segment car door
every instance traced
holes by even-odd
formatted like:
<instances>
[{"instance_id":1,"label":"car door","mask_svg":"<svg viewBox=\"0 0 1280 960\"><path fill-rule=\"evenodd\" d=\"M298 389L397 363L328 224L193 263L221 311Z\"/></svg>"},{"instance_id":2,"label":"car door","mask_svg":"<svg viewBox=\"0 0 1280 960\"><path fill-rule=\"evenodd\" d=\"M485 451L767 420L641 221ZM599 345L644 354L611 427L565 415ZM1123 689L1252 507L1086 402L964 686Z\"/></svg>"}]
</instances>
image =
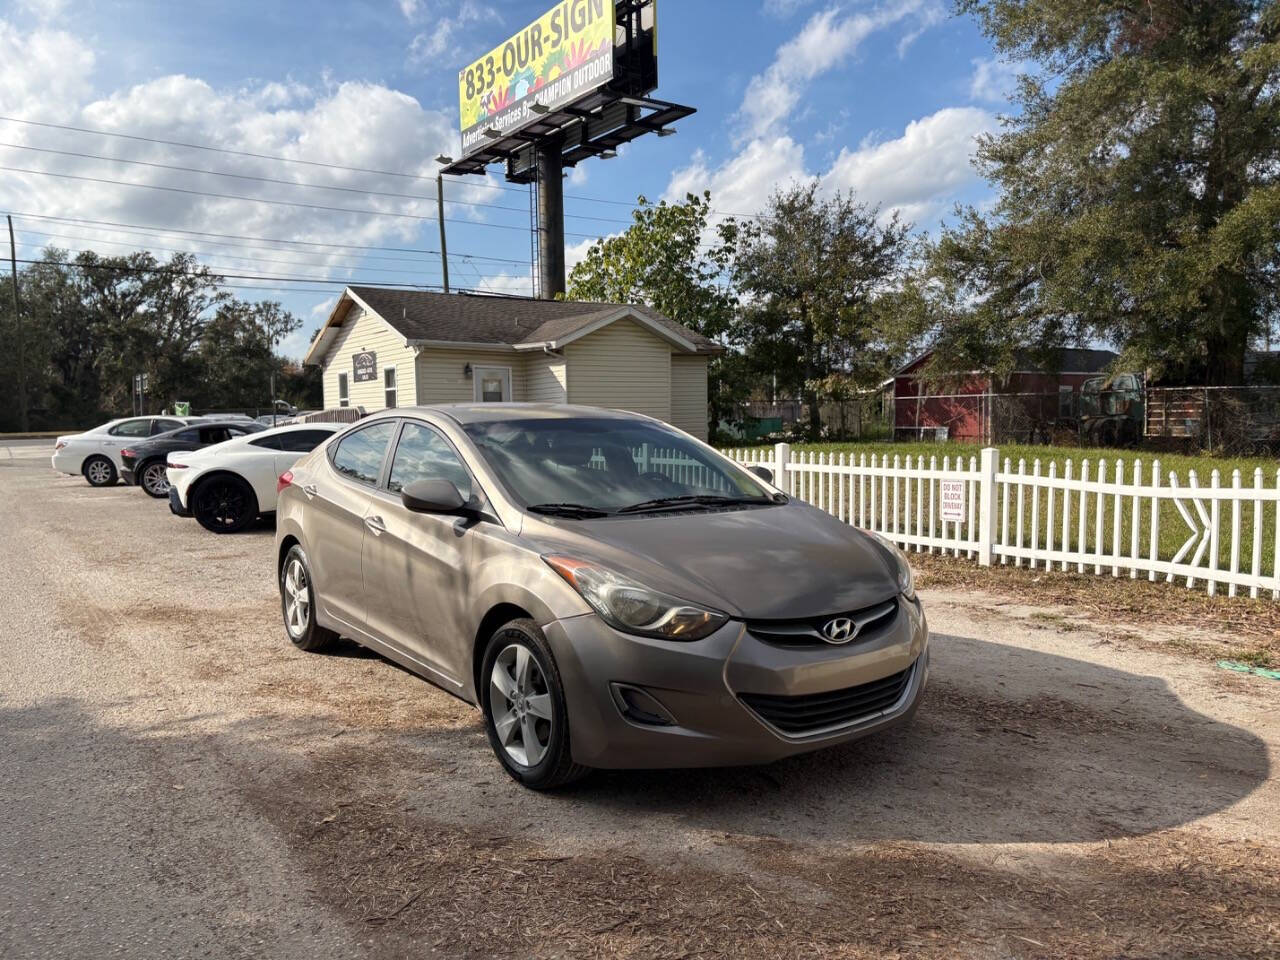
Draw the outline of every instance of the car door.
<instances>
[{"instance_id":1,"label":"car door","mask_svg":"<svg viewBox=\"0 0 1280 960\"><path fill-rule=\"evenodd\" d=\"M395 645L454 686L459 686L469 660L471 637L465 620L468 607L470 560L475 537L469 533L473 523L456 516L421 514L407 510L398 496L404 485L421 478L448 478L468 500L480 491L452 445L440 432L422 422L406 418L394 450L385 483L373 496L369 512L370 525L364 540L363 563L368 629Z\"/></svg>"},{"instance_id":2,"label":"car door","mask_svg":"<svg viewBox=\"0 0 1280 960\"><path fill-rule=\"evenodd\" d=\"M110 428L106 436L97 441L102 452L112 459L118 470L122 467L120 451L126 446L150 435L153 419L144 417L125 420Z\"/></svg>"},{"instance_id":3,"label":"car door","mask_svg":"<svg viewBox=\"0 0 1280 960\"><path fill-rule=\"evenodd\" d=\"M317 467L294 478L309 502L303 519L308 555L321 608L329 617L353 627L363 629L365 625L365 601L361 552L366 530L365 524L373 494L382 479L388 450L399 423L395 418L375 422L346 433Z\"/></svg>"}]
</instances>

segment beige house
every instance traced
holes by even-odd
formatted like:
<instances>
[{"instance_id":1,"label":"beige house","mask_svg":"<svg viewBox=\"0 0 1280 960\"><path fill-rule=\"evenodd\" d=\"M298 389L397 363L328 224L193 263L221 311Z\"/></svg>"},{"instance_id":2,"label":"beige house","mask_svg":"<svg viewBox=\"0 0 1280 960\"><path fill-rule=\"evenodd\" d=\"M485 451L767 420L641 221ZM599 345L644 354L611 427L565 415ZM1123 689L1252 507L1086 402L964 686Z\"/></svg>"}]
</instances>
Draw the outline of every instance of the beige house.
<instances>
[{"instance_id":1,"label":"beige house","mask_svg":"<svg viewBox=\"0 0 1280 960\"><path fill-rule=\"evenodd\" d=\"M311 346L304 363L323 367L324 407L363 406L368 413L388 407L448 403L524 401L580 404L628 410L659 418L704 440L708 431L707 362L721 347L648 308L615 304L549 301L497 296L455 295L365 287L347 287Z\"/></svg>"}]
</instances>

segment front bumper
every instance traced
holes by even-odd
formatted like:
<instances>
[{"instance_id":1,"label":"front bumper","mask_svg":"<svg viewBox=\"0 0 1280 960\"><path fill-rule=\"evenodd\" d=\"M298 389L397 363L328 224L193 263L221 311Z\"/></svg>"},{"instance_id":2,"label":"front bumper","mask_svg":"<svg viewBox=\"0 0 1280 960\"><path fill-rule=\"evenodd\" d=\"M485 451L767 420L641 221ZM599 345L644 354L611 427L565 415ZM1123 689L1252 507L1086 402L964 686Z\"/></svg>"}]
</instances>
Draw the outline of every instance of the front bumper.
<instances>
[{"instance_id":1,"label":"front bumper","mask_svg":"<svg viewBox=\"0 0 1280 960\"><path fill-rule=\"evenodd\" d=\"M849 741L902 724L914 714L928 680L928 628L920 605L903 599L892 625L873 639L846 647L781 647L759 640L741 622L731 622L701 642L679 643L621 634L592 614L552 622L543 628L561 673L570 715L572 755L577 762L597 768L662 768L721 766L763 763ZM901 694L894 702L837 724L789 734L772 725L745 703L741 696L800 697L856 688L905 673ZM659 726L624 715L623 689L637 690L654 699L672 722Z\"/></svg>"}]
</instances>

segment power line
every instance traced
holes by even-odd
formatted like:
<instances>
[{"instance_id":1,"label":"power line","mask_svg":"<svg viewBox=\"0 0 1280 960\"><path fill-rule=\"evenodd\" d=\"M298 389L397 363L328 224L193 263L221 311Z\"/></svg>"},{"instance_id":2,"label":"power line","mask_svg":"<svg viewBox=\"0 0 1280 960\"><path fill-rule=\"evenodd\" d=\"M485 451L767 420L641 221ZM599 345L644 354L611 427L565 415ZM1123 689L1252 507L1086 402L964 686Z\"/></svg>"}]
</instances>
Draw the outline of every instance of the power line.
<instances>
[{"instance_id":1,"label":"power line","mask_svg":"<svg viewBox=\"0 0 1280 960\"><path fill-rule=\"evenodd\" d=\"M382 281L368 283L354 279L331 280L326 278L247 274L238 274L214 272L208 277L214 282L229 279L268 281L286 283L308 283L344 286L395 287L409 289L424 289L441 286L436 284L392 282ZM86 270L110 270L176 276L201 276L199 272L182 270L166 267L147 268L124 264L109 264L105 263L85 264L72 261L18 259L18 263L65 267Z\"/></svg>"},{"instance_id":2,"label":"power line","mask_svg":"<svg viewBox=\"0 0 1280 960\"><path fill-rule=\"evenodd\" d=\"M163 235L181 235L242 240L273 244L283 244L334 249L363 250L423 254L439 257L441 251L425 248L395 247L336 243L195 231L169 227L159 227L72 217L64 217L9 211L15 217L36 220L88 225L98 228L108 228L121 233L157 233ZM455 253L454 256L465 256L478 260L528 266L530 261L518 259Z\"/></svg>"},{"instance_id":3,"label":"power line","mask_svg":"<svg viewBox=\"0 0 1280 960\"><path fill-rule=\"evenodd\" d=\"M245 196L222 194L164 185L140 183L0 165L0 170L12 172L112 185L154 190L197 196L238 201L369 216L377 216L435 222L437 217L415 214L341 207ZM511 230L527 233L529 228L519 226L476 221L445 220L450 223ZM596 234L565 233L566 236L572 236L583 239L596 239Z\"/></svg>"},{"instance_id":4,"label":"power line","mask_svg":"<svg viewBox=\"0 0 1280 960\"><path fill-rule=\"evenodd\" d=\"M437 202L437 196L399 193L335 185L320 184L176 165L34 146L0 142L0 147L116 163L135 165L158 169L245 180L263 183L343 192L364 195L429 202ZM445 198L446 203L527 214L525 209L469 200ZM597 217L588 215L566 214L566 218L621 224L631 222L614 218Z\"/></svg>"},{"instance_id":5,"label":"power line","mask_svg":"<svg viewBox=\"0 0 1280 960\"><path fill-rule=\"evenodd\" d=\"M131 140L135 141L272 161L310 166L321 168L430 182L435 180L435 176L382 170L237 150L207 145L149 137L132 134L4 116L0 116L2 121L85 134ZM622 206L635 207L633 202L571 194L565 194L565 199ZM495 183L488 183L487 188L513 192L526 193L526 189ZM713 214L751 219L768 219L756 214L738 214L712 210ZM450 182L464 183L469 182L467 178L448 176Z\"/></svg>"}]
</instances>

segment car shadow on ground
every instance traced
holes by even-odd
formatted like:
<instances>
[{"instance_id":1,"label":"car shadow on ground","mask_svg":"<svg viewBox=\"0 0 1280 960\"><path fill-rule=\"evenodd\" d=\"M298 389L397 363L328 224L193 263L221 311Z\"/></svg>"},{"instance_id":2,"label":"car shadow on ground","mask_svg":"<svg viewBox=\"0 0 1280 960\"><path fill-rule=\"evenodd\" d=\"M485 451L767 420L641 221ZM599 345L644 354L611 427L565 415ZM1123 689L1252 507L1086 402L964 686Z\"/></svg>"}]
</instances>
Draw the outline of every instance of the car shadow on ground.
<instances>
[{"instance_id":1,"label":"car shadow on ground","mask_svg":"<svg viewBox=\"0 0 1280 960\"><path fill-rule=\"evenodd\" d=\"M1179 826L1226 809L1256 790L1270 775L1266 743L1250 732L1206 717L1184 704L1162 678L1126 672L1066 657L965 637L936 635L930 689L913 723L887 733L760 767L666 771L600 771L562 796L636 822L657 814L698 828L735 830L807 842L893 839L955 843L1094 841Z\"/></svg>"}]
</instances>

